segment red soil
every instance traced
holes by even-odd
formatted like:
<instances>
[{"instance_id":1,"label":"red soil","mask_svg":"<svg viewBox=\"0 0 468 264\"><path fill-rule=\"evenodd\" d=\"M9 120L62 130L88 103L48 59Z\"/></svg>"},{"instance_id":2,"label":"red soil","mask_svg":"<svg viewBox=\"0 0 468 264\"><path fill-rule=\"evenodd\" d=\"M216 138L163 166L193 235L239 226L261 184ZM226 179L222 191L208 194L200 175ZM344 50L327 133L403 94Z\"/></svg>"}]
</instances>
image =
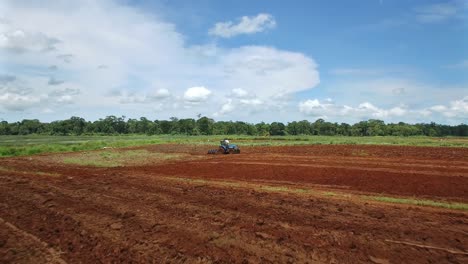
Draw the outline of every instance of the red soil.
<instances>
[{"instance_id":1,"label":"red soil","mask_svg":"<svg viewBox=\"0 0 468 264\"><path fill-rule=\"evenodd\" d=\"M240 155L206 155L207 146L187 147L183 145L161 145L144 148L153 151L171 153L189 153L202 159L158 164L112 168L96 168L61 164L54 161L54 155L0 159L0 196L0 262L39 263L153 262L226 263L257 263L261 262L300 263L468 263L468 212L443 209L369 202L353 198L262 191L247 183L316 188L337 192L413 196L422 198L468 202L468 148L448 148L365 146L343 146L257 147L243 148ZM211 180L227 180L236 181L237 186L211 184ZM205 181L176 180L179 178L209 179ZM37 172L57 173L57 176L41 174Z\"/></svg>"}]
</instances>

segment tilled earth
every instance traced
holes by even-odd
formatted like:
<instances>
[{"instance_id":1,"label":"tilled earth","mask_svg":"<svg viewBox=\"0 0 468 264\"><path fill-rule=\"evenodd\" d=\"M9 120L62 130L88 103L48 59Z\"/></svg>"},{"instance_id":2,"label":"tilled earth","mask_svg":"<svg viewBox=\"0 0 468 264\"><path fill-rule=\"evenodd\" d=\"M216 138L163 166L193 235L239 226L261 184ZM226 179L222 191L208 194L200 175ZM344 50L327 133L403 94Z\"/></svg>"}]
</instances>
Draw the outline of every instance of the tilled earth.
<instances>
[{"instance_id":1,"label":"tilled earth","mask_svg":"<svg viewBox=\"0 0 468 264\"><path fill-rule=\"evenodd\" d=\"M244 147L240 155L206 155L207 146L157 145L138 149L161 153L185 153L190 158L182 160L170 160L123 167L103 168L64 164L56 158L75 154L71 153L0 159L0 218L0 263L255 263L468 263L468 211L377 202L361 199L362 195L401 197L468 203L468 149L464 148L330 145L282 147ZM285 190L309 190L289 192Z\"/></svg>"}]
</instances>

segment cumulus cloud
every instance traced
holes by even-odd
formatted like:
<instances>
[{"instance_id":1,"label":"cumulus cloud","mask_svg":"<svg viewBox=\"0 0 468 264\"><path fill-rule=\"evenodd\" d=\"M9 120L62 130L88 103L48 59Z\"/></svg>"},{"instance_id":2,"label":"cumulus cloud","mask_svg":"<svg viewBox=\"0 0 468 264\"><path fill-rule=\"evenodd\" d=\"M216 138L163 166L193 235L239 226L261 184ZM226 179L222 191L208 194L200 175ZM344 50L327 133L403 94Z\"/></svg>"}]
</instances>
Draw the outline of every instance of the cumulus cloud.
<instances>
[{"instance_id":1,"label":"cumulus cloud","mask_svg":"<svg viewBox=\"0 0 468 264\"><path fill-rule=\"evenodd\" d=\"M315 99L310 99L302 101L298 104L298 110L306 116L316 118L323 118L333 120L343 120L343 118L356 121L370 119L380 119L388 121L420 120L432 116L440 115L446 118L450 118L454 123L461 122L467 122L468 110L468 95L462 99L449 101L447 105L435 105L427 107L411 109L404 105L399 105L386 108L379 107L369 102L363 102L356 106L341 105L337 105L330 99L322 101Z\"/></svg>"},{"instance_id":2,"label":"cumulus cloud","mask_svg":"<svg viewBox=\"0 0 468 264\"><path fill-rule=\"evenodd\" d=\"M247 105L257 106L262 105L265 103L261 100L256 98L254 99L244 99L240 100L240 103Z\"/></svg>"},{"instance_id":3,"label":"cumulus cloud","mask_svg":"<svg viewBox=\"0 0 468 264\"><path fill-rule=\"evenodd\" d=\"M0 32L0 49L4 49L8 51L19 53L28 52L44 52L51 51L56 49L56 45L61 42L58 39L50 37L43 33L39 32L26 32L22 30L18 29L4 29L3 32Z\"/></svg>"},{"instance_id":4,"label":"cumulus cloud","mask_svg":"<svg viewBox=\"0 0 468 264\"><path fill-rule=\"evenodd\" d=\"M185 101L192 103L198 103L206 101L212 93L211 91L206 88L202 86L198 86L200 87L194 87L188 88L185 92L183 97Z\"/></svg>"},{"instance_id":5,"label":"cumulus cloud","mask_svg":"<svg viewBox=\"0 0 468 264\"><path fill-rule=\"evenodd\" d=\"M269 101L276 101L271 105L284 105L287 95L313 88L319 83L318 66L312 58L299 52L282 50L274 47L254 46L225 47L214 44L192 46L186 42L187 38L177 31L175 25L163 20L164 15L157 12L147 13L143 10L112 0L94 1L88 0L73 2L43 1L40 6L21 1L6 0L1 3L10 11L4 15L9 24L0 26L0 35L10 37L17 29L24 33L24 38L42 38L49 41L25 41L28 45L35 43L32 47L23 45L23 50L34 51L49 50L44 52L9 53L8 57L0 56L0 64L22 66L36 69L24 77L33 89L32 95L47 94L50 89L59 81L64 81L67 87L80 89L81 93L73 98L75 105L87 110L83 116L108 114L108 109L118 108L121 103L146 104L162 99L170 101L162 107L170 107L161 115L176 116L192 116L194 111L183 107L172 108L172 105L198 107L208 116L220 110L224 106L219 100L207 103L213 93L222 98L233 96L233 106L244 104L238 99ZM258 32L274 27L274 18L266 13L251 17L245 17L225 27L231 36ZM186 90L197 83L209 88L210 95L203 90ZM43 78L53 71L54 80ZM257 101L248 101L249 105L260 107ZM134 106L134 116L143 113ZM153 91L154 86L168 89L160 91ZM9 39L8 44L4 41L2 47L13 45ZM128 90L111 96L110 92ZM36 85L38 78L43 85Z\"/></svg>"},{"instance_id":6,"label":"cumulus cloud","mask_svg":"<svg viewBox=\"0 0 468 264\"><path fill-rule=\"evenodd\" d=\"M118 98L119 103L126 104L147 104L160 102L165 100L171 97L169 90L163 88L157 90L153 92L140 94L134 92L122 91L111 91L108 95Z\"/></svg>"},{"instance_id":7,"label":"cumulus cloud","mask_svg":"<svg viewBox=\"0 0 468 264\"><path fill-rule=\"evenodd\" d=\"M402 116L407 113L407 108L400 106L393 107L389 109L384 109L377 107L372 104L368 102L363 103L359 104L357 108L347 107L343 110L343 114L349 114L358 116L363 117L371 117L376 118L385 119L389 117L398 117Z\"/></svg>"},{"instance_id":8,"label":"cumulus cloud","mask_svg":"<svg viewBox=\"0 0 468 264\"><path fill-rule=\"evenodd\" d=\"M366 78L362 77L342 78L336 79L326 87L321 87L325 92L335 100L343 102L371 102L375 105L395 105L404 104L410 107L423 105L428 106L447 102L467 93L464 91L467 89L466 85L454 86L441 85L436 83L429 83L417 81L413 78L392 77L392 75L386 75Z\"/></svg>"},{"instance_id":9,"label":"cumulus cloud","mask_svg":"<svg viewBox=\"0 0 468 264\"><path fill-rule=\"evenodd\" d=\"M269 47L247 46L231 50L221 57L220 65L224 72L224 78L221 82L227 87L232 87L232 89L239 89L236 87L243 87L246 91L251 92L262 98L266 98L293 93L310 89L319 84L320 80L317 65L314 60L300 53L280 50Z\"/></svg>"},{"instance_id":10,"label":"cumulus cloud","mask_svg":"<svg viewBox=\"0 0 468 264\"><path fill-rule=\"evenodd\" d=\"M50 79L43 77L37 77L31 78L27 76L15 76L15 78L7 78L9 81L5 83L0 83L0 109L16 112L21 112L32 109L42 109L45 107L59 107L68 104L74 103L81 90L77 88L54 88L57 86L49 85Z\"/></svg>"},{"instance_id":11,"label":"cumulus cloud","mask_svg":"<svg viewBox=\"0 0 468 264\"><path fill-rule=\"evenodd\" d=\"M80 90L78 89L68 88L65 88L61 89L56 89L51 92L50 95L54 97L55 96L72 95L76 95L80 94Z\"/></svg>"},{"instance_id":12,"label":"cumulus cloud","mask_svg":"<svg viewBox=\"0 0 468 264\"><path fill-rule=\"evenodd\" d=\"M231 21L225 22L219 22L214 25L214 27L209 30L209 34L212 35L227 38L233 37L242 34L252 34L268 30L273 28L276 26L276 22L273 16L265 13L261 13L256 16L251 17L247 16L244 16L240 18L237 24Z\"/></svg>"},{"instance_id":13,"label":"cumulus cloud","mask_svg":"<svg viewBox=\"0 0 468 264\"><path fill-rule=\"evenodd\" d=\"M34 106L40 103L43 99L43 98L32 96L10 93L6 93L0 94L0 104L4 109L12 111L22 111L26 109Z\"/></svg>"},{"instance_id":14,"label":"cumulus cloud","mask_svg":"<svg viewBox=\"0 0 468 264\"><path fill-rule=\"evenodd\" d=\"M303 101L299 103L299 110L300 112L305 114L311 116L319 117L326 116L331 112L337 110L335 109L335 105L329 102L321 102L317 99L308 99L310 100Z\"/></svg>"},{"instance_id":15,"label":"cumulus cloud","mask_svg":"<svg viewBox=\"0 0 468 264\"><path fill-rule=\"evenodd\" d=\"M248 92L245 90L240 88L236 88L232 90L232 95L237 98L243 98L247 96L248 96Z\"/></svg>"},{"instance_id":16,"label":"cumulus cloud","mask_svg":"<svg viewBox=\"0 0 468 264\"><path fill-rule=\"evenodd\" d=\"M448 105L436 105L429 108L428 110L432 111L432 112L440 114L446 117L452 118L456 117L465 118L464 122L468 122L468 95L463 98L458 100L455 100L451 101Z\"/></svg>"},{"instance_id":17,"label":"cumulus cloud","mask_svg":"<svg viewBox=\"0 0 468 264\"><path fill-rule=\"evenodd\" d=\"M158 99L162 99L167 98L171 95L170 94L169 90L162 88L164 89L158 89L154 94L150 95L150 97Z\"/></svg>"},{"instance_id":18,"label":"cumulus cloud","mask_svg":"<svg viewBox=\"0 0 468 264\"><path fill-rule=\"evenodd\" d=\"M228 114L234 111L236 108L235 104L234 104L232 99L228 99L227 102L224 103L219 111L214 114L214 116L218 117L223 115Z\"/></svg>"},{"instance_id":19,"label":"cumulus cloud","mask_svg":"<svg viewBox=\"0 0 468 264\"><path fill-rule=\"evenodd\" d=\"M408 110L403 106L398 106L387 109L380 108L376 106L369 102L364 102L355 107L350 106L346 105L337 105L329 99L321 102L320 100L316 99L311 99L304 101L300 102L298 106L300 112L306 115L318 118L334 118L347 116L356 119L361 119L374 118L385 119L393 117L398 117L402 116L406 114Z\"/></svg>"}]
</instances>

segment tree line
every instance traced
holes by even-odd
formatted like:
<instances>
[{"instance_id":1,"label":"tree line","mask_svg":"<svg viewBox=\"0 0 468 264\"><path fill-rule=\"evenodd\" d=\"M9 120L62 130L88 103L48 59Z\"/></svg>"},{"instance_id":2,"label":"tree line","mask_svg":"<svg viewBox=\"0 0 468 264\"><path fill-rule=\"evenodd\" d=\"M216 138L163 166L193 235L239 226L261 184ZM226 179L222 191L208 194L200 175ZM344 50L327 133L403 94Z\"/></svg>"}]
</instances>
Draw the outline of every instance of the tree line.
<instances>
[{"instance_id":1,"label":"tree line","mask_svg":"<svg viewBox=\"0 0 468 264\"><path fill-rule=\"evenodd\" d=\"M462 124L453 126L431 123L410 124L401 122L387 124L381 120L372 119L356 123L351 125L346 123L334 123L319 119L313 122L306 120L289 122L285 124L281 122L266 123L262 122L256 124L239 121L216 121L208 117L180 119L173 117L168 120L150 120L144 117L137 119L128 119L124 117L108 116L92 122L80 117L72 117L68 119L47 123L34 119L25 119L21 121L10 123L6 121L0 122L0 135L25 135L34 134L57 135L86 135L146 134L150 135L169 134L200 135L244 135L267 136L301 135L354 136L416 136L420 135L441 137L442 136L468 136L468 125Z\"/></svg>"}]
</instances>

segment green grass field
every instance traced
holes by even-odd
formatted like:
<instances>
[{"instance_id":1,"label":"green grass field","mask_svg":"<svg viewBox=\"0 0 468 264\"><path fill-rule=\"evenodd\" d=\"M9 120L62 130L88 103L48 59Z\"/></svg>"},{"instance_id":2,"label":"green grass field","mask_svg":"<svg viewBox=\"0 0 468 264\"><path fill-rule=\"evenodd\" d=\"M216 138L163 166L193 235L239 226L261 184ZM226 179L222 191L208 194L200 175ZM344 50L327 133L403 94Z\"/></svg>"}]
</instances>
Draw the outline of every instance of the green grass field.
<instances>
[{"instance_id":1,"label":"green grass field","mask_svg":"<svg viewBox=\"0 0 468 264\"><path fill-rule=\"evenodd\" d=\"M32 155L42 153L65 152L102 149L104 147L112 147L117 148L122 147L169 143L186 144L196 144L217 145L221 139L227 137L234 143L244 146L304 145L307 144L361 144L384 145L438 146L459 147L468 147L468 138L461 138L401 137L388 136L382 137L354 137L332 136L280 136L270 137L248 136L226 136L222 135L214 136L194 136L172 135L159 135L155 136L139 135L103 136L59 136L30 135L26 136L0 136L0 157Z\"/></svg>"}]
</instances>

